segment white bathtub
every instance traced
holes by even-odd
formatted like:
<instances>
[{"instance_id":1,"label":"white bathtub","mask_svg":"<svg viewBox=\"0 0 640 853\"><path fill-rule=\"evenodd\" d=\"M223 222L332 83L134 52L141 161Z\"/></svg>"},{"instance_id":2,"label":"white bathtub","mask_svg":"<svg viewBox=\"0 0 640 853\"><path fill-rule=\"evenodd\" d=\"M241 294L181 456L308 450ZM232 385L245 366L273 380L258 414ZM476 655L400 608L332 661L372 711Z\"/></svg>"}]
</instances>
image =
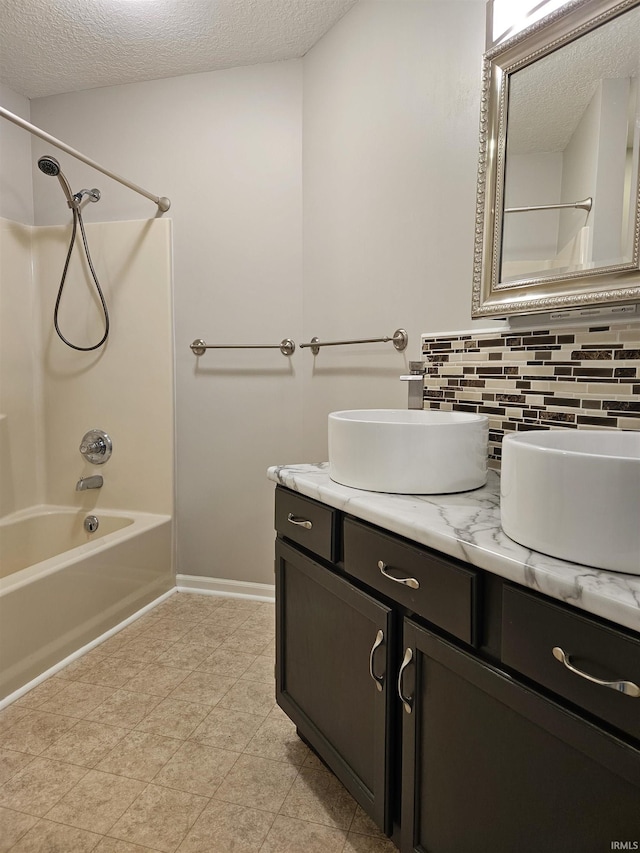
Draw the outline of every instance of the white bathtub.
<instances>
[{"instance_id":1,"label":"white bathtub","mask_svg":"<svg viewBox=\"0 0 640 853\"><path fill-rule=\"evenodd\" d=\"M42 506L15 513L0 520L0 699L22 686L55 664L117 624L174 586L171 562L171 517L166 515L111 511L95 512L99 520L98 530L90 535L82 527L87 511L62 507Z\"/></svg>"}]
</instances>

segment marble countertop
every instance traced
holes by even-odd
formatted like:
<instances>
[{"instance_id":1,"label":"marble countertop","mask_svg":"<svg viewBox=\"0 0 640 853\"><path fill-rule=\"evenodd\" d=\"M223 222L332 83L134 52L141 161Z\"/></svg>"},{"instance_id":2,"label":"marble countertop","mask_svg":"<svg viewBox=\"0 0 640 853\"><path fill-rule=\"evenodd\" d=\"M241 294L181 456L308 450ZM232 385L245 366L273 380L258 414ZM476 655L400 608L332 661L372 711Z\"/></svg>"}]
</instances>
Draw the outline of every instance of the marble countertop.
<instances>
[{"instance_id":1,"label":"marble countertop","mask_svg":"<svg viewBox=\"0 0 640 853\"><path fill-rule=\"evenodd\" d=\"M268 469L269 480L407 538L579 608L640 632L640 576L611 572L564 561L528 549L509 539L500 528L499 476L491 470L486 486L473 491L448 495L398 495L369 492L340 485L329 479L328 463L276 466Z\"/></svg>"}]
</instances>

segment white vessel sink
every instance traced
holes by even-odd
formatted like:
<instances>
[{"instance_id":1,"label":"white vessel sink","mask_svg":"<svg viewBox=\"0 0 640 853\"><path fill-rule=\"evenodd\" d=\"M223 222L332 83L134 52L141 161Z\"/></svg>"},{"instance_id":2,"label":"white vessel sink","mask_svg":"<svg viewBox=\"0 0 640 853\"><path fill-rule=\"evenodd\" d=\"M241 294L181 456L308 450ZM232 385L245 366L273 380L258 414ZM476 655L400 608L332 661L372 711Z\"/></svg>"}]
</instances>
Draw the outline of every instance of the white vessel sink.
<instances>
[{"instance_id":1,"label":"white vessel sink","mask_svg":"<svg viewBox=\"0 0 640 853\"><path fill-rule=\"evenodd\" d=\"M563 559L608 570L640 574L640 433L615 430L545 430L506 436L502 445L501 508L502 527L507 536L526 547Z\"/></svg>"},{"instance_id":2,"label":"white vessel sink","mask_svg":"<svg viewBox=\"0 0 640 853\"><path fill-rule=\"evenodd\" d=\"M433 494L466 491L480 487L486 482L487 466L488 418L468 413L414 410L373 409L335 412L329 415L328 433L329 441L329 474L332 480L341 484L370 491L409 494Z\"/></svg>"}]
</instances>

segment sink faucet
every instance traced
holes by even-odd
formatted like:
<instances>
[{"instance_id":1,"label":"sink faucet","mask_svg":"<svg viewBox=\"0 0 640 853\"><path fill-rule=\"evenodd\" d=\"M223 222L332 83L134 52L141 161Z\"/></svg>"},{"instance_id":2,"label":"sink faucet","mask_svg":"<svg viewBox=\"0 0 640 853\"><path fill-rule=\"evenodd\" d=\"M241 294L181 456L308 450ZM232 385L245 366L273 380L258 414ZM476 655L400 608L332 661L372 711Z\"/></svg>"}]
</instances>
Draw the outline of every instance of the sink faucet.
<instances>
[{"instance_id":1,"label":"sink faucet","mask_svg":"<svg viewBox=\"0 0 640 853\"><path fill-rule=\"evenodd\" d=\"M98 489L102 487L103 483L103 477L100 475L95 475L84 478L80 478L76 485L76 491L81 491L91 489Z\"/></svg>"},{"instance_id":2,"label":"sink faucet","mask_svg":"<svg viewBox=\"0 0 640 853\"><path fill-rule=\"evenodd\" d=\"M418 409L422 410L424 407L424 377L426 370L424 364L419 361L409 361L409 367L410 373L406 375L401 375L400 380L408 382L408 409Z\"/></svg>"}]
</instances>

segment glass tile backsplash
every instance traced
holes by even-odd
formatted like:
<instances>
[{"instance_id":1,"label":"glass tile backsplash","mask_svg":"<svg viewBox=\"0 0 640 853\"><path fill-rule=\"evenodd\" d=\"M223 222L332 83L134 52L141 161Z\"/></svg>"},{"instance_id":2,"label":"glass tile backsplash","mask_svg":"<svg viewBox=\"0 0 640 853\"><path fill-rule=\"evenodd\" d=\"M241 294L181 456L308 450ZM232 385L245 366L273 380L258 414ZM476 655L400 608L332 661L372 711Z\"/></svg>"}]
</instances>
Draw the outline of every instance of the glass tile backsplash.
<instances>
[{"instance_id":1,"label":"glass tile backsplash","mask_svg":"<svg viewBox=\"0 0 640 853\"><path fill-rule=\"evenodd\" d=\"M424 408L482 413L489 417L489 467L500 469L502 437L508 431L553 428L615 428L640 430L640 324L600 325L587 328L555 328L514 332L481 331L455 335L423 335L422 349L426 372L424 386Z\"/></svg>"}]
</instances>

